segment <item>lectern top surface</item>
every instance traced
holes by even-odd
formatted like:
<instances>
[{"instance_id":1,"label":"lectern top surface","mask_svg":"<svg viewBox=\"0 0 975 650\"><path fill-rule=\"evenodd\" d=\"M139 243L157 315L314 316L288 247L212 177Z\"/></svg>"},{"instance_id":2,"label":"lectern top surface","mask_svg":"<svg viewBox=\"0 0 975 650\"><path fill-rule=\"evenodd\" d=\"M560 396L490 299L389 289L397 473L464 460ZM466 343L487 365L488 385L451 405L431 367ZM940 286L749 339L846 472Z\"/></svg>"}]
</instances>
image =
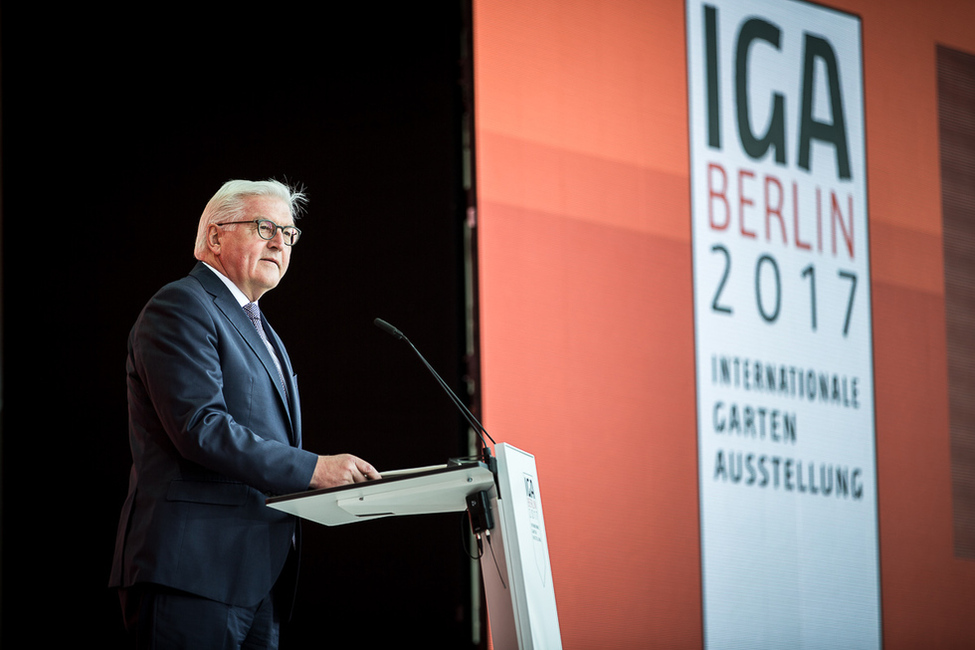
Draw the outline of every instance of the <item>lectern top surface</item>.
<instances>
[{"instance_id":1,"label":"lectern top surface","mask_svg":"<svg viewBox=\"0 0 975 650\"><path fill-rule=\"evenodd\" d=\"M445 464L395 470L380 471L381 479L372 480L330 488L324 488L270 497L266 498L266 504L270 505L296 499L301 499L316 495L335 493L373 485L388 484L409 479L466 470L477 467L489 469L487 465L481 461L465 459L453 459Z\"/></svg>"}]
</instances>

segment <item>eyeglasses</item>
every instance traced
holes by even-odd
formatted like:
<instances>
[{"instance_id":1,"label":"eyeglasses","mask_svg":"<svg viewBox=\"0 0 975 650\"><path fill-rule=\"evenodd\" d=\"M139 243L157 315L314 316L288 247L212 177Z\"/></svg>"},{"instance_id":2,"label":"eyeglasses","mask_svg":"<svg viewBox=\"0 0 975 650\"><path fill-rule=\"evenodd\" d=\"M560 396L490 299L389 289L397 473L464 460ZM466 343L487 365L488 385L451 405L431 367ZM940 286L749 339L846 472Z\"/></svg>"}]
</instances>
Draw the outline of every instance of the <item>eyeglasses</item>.
<instances>
[{"instance_id":1,"label":"eyeglasses","mask_svg":"<svg viewBox=\"0 0 975 650\"><path fill-rule=\"evenodd\" d=\"M284 243L289 246L293 246L298 240L301 234L301 230L294 226L281 226L274 223L273 221L265 219L255 219L257 220L243 221L222 222L214 225L221 226L236 224L254 223L257 224L257 231L259 236L265 240L273 240L280 229L284 237Z\"/></svg>"}]
</instances>

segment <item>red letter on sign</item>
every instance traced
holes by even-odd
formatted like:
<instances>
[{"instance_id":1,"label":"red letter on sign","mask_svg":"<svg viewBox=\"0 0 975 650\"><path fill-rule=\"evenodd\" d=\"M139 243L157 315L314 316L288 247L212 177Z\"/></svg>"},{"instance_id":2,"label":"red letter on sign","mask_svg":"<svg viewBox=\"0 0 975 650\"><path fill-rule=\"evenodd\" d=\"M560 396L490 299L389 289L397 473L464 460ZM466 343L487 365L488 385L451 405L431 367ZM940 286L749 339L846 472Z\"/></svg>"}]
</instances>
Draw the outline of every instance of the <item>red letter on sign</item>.
<instances>
[{"instance_id":1,"label":"red letter on sign","mask_svg":"<svg viewBox=\"0 0 975 650\"><path fill-rule=\"evenodd\" d=\"M838 224L850 256L851 260L854 259L853 213L853 204L852 195L848 195L848 217L849 229L844 225L843 218L835 192L831 192L831 225L833 254L836 255L836 228Z\"/></svg>"},{"instance_id":2,"label":"red letter on sign","mask_svg":"<svg viewBox=\"0 0 975 650\"><path fill-rule=\"evenodd\" d=\"M730 209L728 200L726 195L727 189L727 177L723 168L718 163L709 163L708 168L709 198L709 219L710 227L715 230L723 230L728 227L730 220ZM722 224L718 224L715 220L714 205L716 200L722 201L724 208L724 220ZM715 190L714 177L714 172L720 173L720 190Z\"/></svg>"},{"instance_id":3,"label":"red letter on sign","mask_svg":"<svg viewBox=\"0 0 975 650\"><path fill-rule=\"evenodd\" d=\"M788 244L787 240L786 227L782 213L782 209L784 201L784 194L782 186L779 180L773 176L765 176L765 201L766 207L765 220L766 240L771 240L771 218L774 217L778 220L782 236L783 243ZM770 190L771 186L775 188L775 198L774 202Z\"/></svg>"},{"instance_id":4,"label":"red letter on sign","mask_svg":"<svg viewBox=\"0 0 975 650\"><path fill-rule=\"evenodd\" d=\"M743 236L755 239L756 235L754 231L750 231L745 228L745 206L751 206L755 203L751 199L745 197L744 188L744 177L754 178L754 172L743 170L739 170L738 179L739 209L739 216L740 232Z\"/></svg>"}]
</instances>

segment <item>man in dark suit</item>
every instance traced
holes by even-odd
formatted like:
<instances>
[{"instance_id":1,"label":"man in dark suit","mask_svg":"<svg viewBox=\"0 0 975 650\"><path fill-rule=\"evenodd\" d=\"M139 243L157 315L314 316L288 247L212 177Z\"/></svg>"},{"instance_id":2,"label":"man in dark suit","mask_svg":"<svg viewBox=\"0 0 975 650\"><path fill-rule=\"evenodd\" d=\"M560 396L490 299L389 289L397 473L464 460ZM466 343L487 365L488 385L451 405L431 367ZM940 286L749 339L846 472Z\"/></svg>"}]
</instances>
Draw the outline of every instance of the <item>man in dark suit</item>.
<instances>
[{"instance_id":1,"label":"man in dark suit","mask_svg":"<svg viewBox=\"0 0 975 650\"><path fill-rule=\"evenodd\" d=\"M188 276L162 288L144 307L129 336L127 367L129 439L133 460L128 492L120 518L110 585L119 588L126 624L143 648L276 648L284 600L291 596L282 585L291 580L296 532L295 519L265 506L265 496L334 486L380 478L372 465L352 455L320 456L301 448L300 404L292 364L280 339L260 314L256 304L263 294L276 286L287 270L292 249L301 234L294 222L305 196L276 181L228 181L210 201L200 219L195 255L199 261Z\"/></svg>"}]
</instances>

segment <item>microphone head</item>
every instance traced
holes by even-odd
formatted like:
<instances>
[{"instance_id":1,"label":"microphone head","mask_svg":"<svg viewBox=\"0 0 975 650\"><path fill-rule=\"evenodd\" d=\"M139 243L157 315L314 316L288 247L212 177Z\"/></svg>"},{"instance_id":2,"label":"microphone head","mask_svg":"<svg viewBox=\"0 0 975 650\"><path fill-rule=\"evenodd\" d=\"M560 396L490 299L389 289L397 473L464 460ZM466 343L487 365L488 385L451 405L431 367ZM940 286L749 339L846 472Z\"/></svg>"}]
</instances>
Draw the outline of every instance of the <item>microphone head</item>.
<instances>
[{"instance_id":1,"label":"microphone head","mask_svg":"<svg viewBox=\"0 0 975 650\"><path fill-rule=\"evenodd\" d=\"M374 318L374 324L378 327L392 336L400 340L405 339L405 336L396 328L387 322L379 318Z\"/></svg>"}]
</instances>

